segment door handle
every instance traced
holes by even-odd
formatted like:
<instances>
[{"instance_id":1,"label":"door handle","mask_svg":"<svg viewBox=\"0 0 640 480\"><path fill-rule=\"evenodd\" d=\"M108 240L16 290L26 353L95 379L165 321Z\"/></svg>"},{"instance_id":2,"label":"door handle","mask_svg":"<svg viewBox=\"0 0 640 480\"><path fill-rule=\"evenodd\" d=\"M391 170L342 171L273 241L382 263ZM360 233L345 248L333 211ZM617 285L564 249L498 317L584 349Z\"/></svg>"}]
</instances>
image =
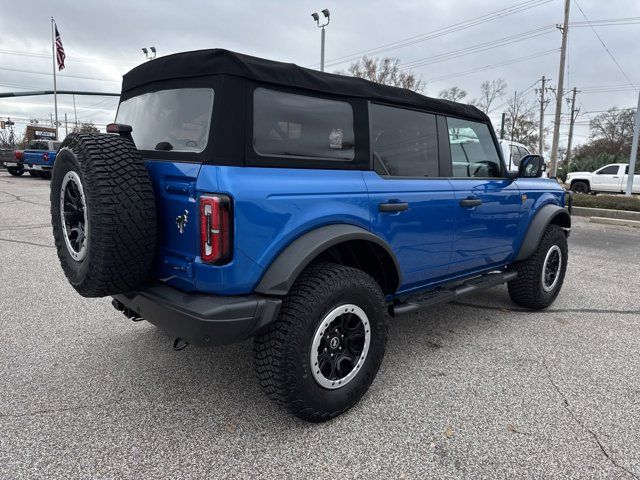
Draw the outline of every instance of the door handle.
<instances>
[{"instance_id":1,"label":"door handle","mask_svg":"<svg viewBox=\"0 0 640 480\"><path fill-rule=\"evenodd\" d=\"M404 202L396 202L392 203L379 203L379 212L399 212L404 211L408 209L408 203Z\"/></svg>"},{"instance_id":2,"label":"door handle","mask_svg":"<svg viewBox=\"0 0 640 480\"><path fill-rule=\"evenodd\" d=\"M460 201L460 205L463 207L469 208L478 206L482 204L482 200L481 199L473 198L468 198Z\"/></svg>"},{"instance_id":3,"label":"door handle","mask_svg":"<svg viewBox=\"0 0 640 480\"><path fill-rule=\"evenodd\" d=\"M611 178L615 179L619 178L619 176L614 176Z\"/></svg>"}]
</instances>

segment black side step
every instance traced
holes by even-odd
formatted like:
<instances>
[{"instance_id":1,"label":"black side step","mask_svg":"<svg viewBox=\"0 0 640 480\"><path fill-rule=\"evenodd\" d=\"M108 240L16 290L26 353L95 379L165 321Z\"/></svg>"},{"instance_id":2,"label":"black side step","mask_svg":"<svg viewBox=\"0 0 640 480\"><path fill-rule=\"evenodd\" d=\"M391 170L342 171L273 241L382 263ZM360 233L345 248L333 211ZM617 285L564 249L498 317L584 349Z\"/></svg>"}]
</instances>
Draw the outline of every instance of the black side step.
<instances>
[{"instance_id":1,"label":"black side step","mask_svg":"<svg viewBox=\"0 0 640 480\"><path fill-rule=\"evenodd\" d=\"M397 316L415 312L423 308L437 304L451 301L483 289L499 285L515 279L518 272L510 271L508 272L496 272L473 278L450 287L440 287L436 289L405 298L402 302L394 304L390 306L390 312L391 316Z\"/></svg>"}]
</instances>

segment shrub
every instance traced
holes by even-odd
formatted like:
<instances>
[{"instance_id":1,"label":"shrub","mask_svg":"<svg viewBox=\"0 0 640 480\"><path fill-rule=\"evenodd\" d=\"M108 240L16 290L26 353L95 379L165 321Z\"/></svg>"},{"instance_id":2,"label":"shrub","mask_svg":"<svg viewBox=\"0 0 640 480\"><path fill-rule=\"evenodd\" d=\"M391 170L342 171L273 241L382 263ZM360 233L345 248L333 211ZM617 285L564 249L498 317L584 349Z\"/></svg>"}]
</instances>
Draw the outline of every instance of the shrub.
<instances>
[{"instance_id":1,"label":"shrub","mask_svg":"<svg viewBox=\"0 0 640 480\"><path fill-rule=\"evenodd\" d=\"M573 205L579 207L598 208L619 210L634 211L640 212L640 197L636 196L629 197L622 195L574 195L573 201Z\"/></svg>"}]
</instances>

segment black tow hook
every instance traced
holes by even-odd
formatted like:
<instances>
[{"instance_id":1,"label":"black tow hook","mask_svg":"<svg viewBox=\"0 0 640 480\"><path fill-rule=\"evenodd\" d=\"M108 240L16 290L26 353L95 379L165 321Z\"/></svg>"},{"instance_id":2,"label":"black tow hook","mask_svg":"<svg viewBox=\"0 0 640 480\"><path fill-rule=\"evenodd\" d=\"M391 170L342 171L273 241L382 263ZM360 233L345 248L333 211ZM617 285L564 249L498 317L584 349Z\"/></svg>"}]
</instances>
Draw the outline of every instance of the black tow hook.
<instances>
[{"instance_id":1,"label":"black tow hook","mask_svg":"<svg viewBox=\"0 0 640 480\"><path fill-rule=\"evenodd\" d=\"M126 317L132 321L137 322L144 320L144 318L134 311L127 307L116 299L113 299L111 303L114 308L119 311L123 313Z\"/></svg>"},{"instance_id":2,"label":"black tow hook","mask_svg":"<svg viewBox=\"0 0 640 480\"><path fill-rule=\"evenodd\" d=\"M184 349L189 345L188 341L182 338L178 337L179 338L176 338L173 344L173 349L176 351L180 351Z\"/></svg>"}]
</instances>

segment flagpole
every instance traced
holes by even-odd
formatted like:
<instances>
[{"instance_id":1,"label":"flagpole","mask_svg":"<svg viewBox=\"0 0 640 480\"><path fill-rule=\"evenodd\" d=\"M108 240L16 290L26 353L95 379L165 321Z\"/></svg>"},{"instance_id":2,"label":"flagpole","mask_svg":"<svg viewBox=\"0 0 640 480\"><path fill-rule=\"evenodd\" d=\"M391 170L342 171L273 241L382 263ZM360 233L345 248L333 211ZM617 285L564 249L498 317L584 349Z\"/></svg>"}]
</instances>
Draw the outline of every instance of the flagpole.
<instances>
[{"instance_id":1,"label":"flagpole","mask_svg":"<svg viewBox=\"0 0 640 480\"><path fill-rule=\"evenodd\" d=\"M55 117L56 139L58 141L58 120L57 97L56 72L56 58L55 35L55 22L53 17L51 17L52 43L53 77L54 103Z\"/></svg>"}]
</instances>

